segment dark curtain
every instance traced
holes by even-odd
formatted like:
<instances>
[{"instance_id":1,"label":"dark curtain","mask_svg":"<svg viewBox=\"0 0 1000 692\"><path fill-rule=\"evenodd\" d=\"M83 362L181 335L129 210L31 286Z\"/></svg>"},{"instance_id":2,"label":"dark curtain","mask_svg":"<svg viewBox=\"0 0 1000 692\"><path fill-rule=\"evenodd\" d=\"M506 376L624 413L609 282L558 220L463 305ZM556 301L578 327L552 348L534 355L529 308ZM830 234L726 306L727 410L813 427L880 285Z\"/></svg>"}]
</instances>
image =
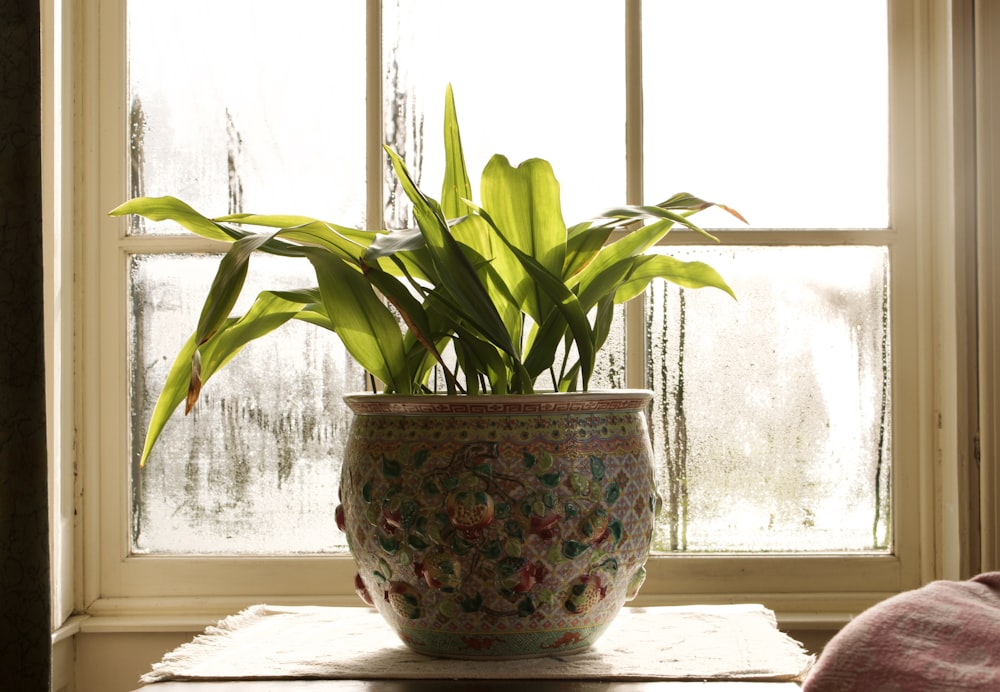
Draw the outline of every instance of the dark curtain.
<instances>
[{"instance_id":1,"label":"dark curtain","mask_svg":"<svg viewBox=\"0 0 1000 692\"><path fill-rule=\"evenodd\" d=\"M44 374L41 169L40 50L39 0L0 0L0 689L30 692L50 689L51 646L48 513Z\"/></svg>"}]
</instances>

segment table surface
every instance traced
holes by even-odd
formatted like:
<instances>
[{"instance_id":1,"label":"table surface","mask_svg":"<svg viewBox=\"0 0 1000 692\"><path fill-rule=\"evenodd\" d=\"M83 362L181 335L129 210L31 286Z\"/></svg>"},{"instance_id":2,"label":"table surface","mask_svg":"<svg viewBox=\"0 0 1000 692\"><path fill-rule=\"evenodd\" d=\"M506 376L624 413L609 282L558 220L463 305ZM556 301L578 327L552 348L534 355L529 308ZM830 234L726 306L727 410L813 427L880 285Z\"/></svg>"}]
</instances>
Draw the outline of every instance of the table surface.
<instances>
[{"instance_id":1,"label":"table surface","mask_svg":"<svg viewBox=\"0 0 1000 692\"><path fill-rule=\"evenodd\" d=\"M673 681L643 682L623 682L556 680L541 681L523 680L497 681L475 680L295 680L287 679L278 681L265 681L187 682L175 681L154 683L138 688L135 692L396 692L474 691L485 692L588 692L794 692L800 686L793 682Z\"/></svg>"}]
</instances>

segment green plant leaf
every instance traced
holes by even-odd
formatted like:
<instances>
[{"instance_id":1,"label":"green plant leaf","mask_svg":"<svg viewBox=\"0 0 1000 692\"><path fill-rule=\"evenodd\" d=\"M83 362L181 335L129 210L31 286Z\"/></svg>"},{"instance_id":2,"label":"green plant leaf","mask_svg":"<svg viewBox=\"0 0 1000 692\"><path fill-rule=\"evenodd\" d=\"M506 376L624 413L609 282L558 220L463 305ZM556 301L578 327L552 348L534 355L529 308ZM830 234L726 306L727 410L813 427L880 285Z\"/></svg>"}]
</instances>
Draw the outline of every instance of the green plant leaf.
<instances>
[{"instance_id":1,"label":"green plant leaf","mask_svg":"<svg viewBox=\"0 0 1000 692\"><path fill-rule=\"evenodd\" d=\"M735 299L736 295L717 271L706 263L695 261L689 262L680 260L668 255L647 255L636 258L635 267L627 280L614 292L615 302L620 303L630 300L646 289L651 280L661 278L686 288L696 288L713 287L725 292Z\"/></svg>"},{"instance_id":2,"label":"green plant leaf","mask_svg":"<svg viewBox=\"0 0 1000 692\"><path fill-rule=\"evenodd\" d=\"M451 219L467 214L464 200L472 198L472 188L467 172L461 140L460 131L452 87L449 83L446 88L444 122L445 176L442 187L441 204L445 218Z\"/></svg>"},{"instance_id":3,"label":"green plant leaf","mask_svg":"<svg viewBox=\"0 0 1000 692\"><path fill-rule=\"evenodd\" d=\"M414 183L403 161L390 148L386 148L401 184L413 204L414 215L427 243L427 247L438 281L438 290L459 308L462 316L496 346L516 358L516 349L491 297L479 278L472 264L453 237L437 203L422 193Z\"/></svg>"},{"instance_id":4,"label":"green plant leaf","mask_svg":"<svg viewBox=\"0 0 1000 692\"><path fill-rule=\"evenodd\" d=\"M573 276L591 261L604 245L614 230L614 226L610 224L595 226L589 221L572 226L567 232L567 249L562 274L564 279Z\"/></svg>"},{"instance_id":5,"label":"green plant leaf","mask_svg":"<svg viewBox=\"0 0 1000 692\"><path fill-rule=\"evenodd\" d=\"M347 350L359 364L383 382L389 391L405 394L412 393L413 382L407 369L407 361L400 327L392 313L380 299L362 273L335 255L316 249L308 249L307 255L315 268L322 300L331 323Z\"/></svg>"},{"instance_id":6,"label":"green plant leaf","mask_svg":"<svg viewBox=\"0 0 1000 692\"><path fill-rule=\"evenodd\" d=\"M189 231L205 238L227 242L232 242L233 236L217 223L202 215L186 203L172 196L140 197L128 201L108 213L112 216L119 216L137 214L154 221L174 221Z\"/></svg>"},{"instance_id":7,"label":"green plant leaf","mask_svg":"<svg viewBox=\"0 0 1000 692\"><path fill-rule=\"evenodd\" d=\"M531 257L552 275L561 277L566 254L567 231L562 218L559 185L549 163L542 159L528 159L514 168L503 155L493 155L485 168L481 178L482 208L488 212L493 228L502 235L505 244ZM523 264L498 247L491 263L526 313L540 324L549 306L546 292L539 289L530 272L526 272Z\"/></svg>"},{"instance_id":8,"label":"green plant leaf","mask_svg":"<svg viewBox=\"0 0 1000 692\"><path fill-rule=\"evenodd\" d=\"M566 331L572 334L585 375L582 388L587 389L589 375L593 370L596 355L594 350L593 333L585 311L580 304L576 295L569 289L558 275L552 273L532 256L522 251L506 238L489 214L483 208L475 211L486 220L511 251L538 288L555 308L539 318L539 322L545 326L558 324L557 315L563 320L566 326ZM543 353L537 350L537 339L525 360L525 366L530 374L532 369L528 364L533 352L541 354L539 361L550 360L553 353ZM562 264L561 259L559 264L560 272Z\"/></svg>"},{"instance_id":9,"label":"green plant leaf","mask_svg":"<svg viewBox=\"0 0 1000 692\"><path fill-rule=\"evenodd\" d=\"M273 292L262 292L245 315L240 318L229 318L201 348L201 380L203 385L216 372L238 354L247 343L261 337L279 327L297 314L301 307L298 303L284 299ZM196 336L192 335L177 355L155 405L147 430L139 465L145 464L166 422L188 394L192 373L192 358L196 349Z\"/></svg>"}]
</instances>

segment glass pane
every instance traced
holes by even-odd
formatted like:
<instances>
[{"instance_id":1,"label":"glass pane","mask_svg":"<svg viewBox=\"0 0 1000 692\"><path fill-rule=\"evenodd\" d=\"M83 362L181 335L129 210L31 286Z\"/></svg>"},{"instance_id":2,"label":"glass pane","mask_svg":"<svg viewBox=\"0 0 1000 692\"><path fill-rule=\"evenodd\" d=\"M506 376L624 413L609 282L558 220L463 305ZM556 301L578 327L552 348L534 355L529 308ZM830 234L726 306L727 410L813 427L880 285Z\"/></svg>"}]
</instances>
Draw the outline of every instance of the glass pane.
<instances>
[{"instance_id":1,"label":"glass pane","mask_svg":"<svg viewBox=\"0 0 1000 692\"><path fill-rule=\"evenodd\" d=\"M135 553L290 553L346 551L346 540L334 523L341 456L350 415L341 400L342 394L363 390L363 376L334 335L310 325L295 323L246 347L227 367L208 382L191 416L171 419L144 468L133 467L132 548ZM131 372L133 463L137 465L152 407L178 350L194 328L219 258L210 256L163 255L132 257L130 270L131 323L130 354ZM315 282L302 280L312 272L298 261L261 256L253 259L244 301L234 311L241 315L262 288L301 288Z\"/></svg>"},{"instance_id":2,"label":"glass pane","mask_svg":"<svg viewBox=\"0 0 1000 692\"><path fill-rule=\"evenodd\" d=\"M386 140L401 155L429 195L439 198L444 167L442 146L444 93L448 82L453 86L469 174L477 202L479 175L493 153L505 154L513 165L533 156L549 160L562 186L563 214L568 223L576 223L625 200L624 7L622 0L516 0L490 5L465 0L399 0L383 3L383 44L386 80L384 85ZM388 225L403 226L408 213L401 191L390 186L386 195Z\"/></svg>"},{"instance_id":3,"label":"glass pane","mask_svg":"<svg viewBox=\"0 0 1000 692\"><path fill-rule=\"evenodd\" d=\"M652 423L656 455L665 461L658 484L664 503L656 538L656 549L668 551L854 551L890 549L889 494L891 442L888 252L881 247L673 248L678 258L705 260L721 272L740 300L710 289L682 291L662 282L648 291L649 379L657 397Z\"/></svg>"},{"instance_id":4,"label":"glass pane","mask_svg":"<svg viewBox=\"0 0 1000 692\"><path fill-rule=\"evenodd\" d=\"M236 212L303 214L351 226L365 224L365 177L364 2L275 1L263 0L173 0L166 2L131 0L128 4L131 158L130 195L175 195L211 217ZM177 226L133 220L133 233L175 233Z\"/></svg>"},{"instance_id":5,"label":"glass pane","mask_svg":"<svg viewBox=\"0 0 1000 692\"><path fill-rule=\"evenodd\" d=\"M643 3L644 155L646 201L653 203L681 190L737 208L754 227L793 228L883 228L888 226L888 147L887 10L885 0L839 0L826 2L794 0L655 0ZM732 227L735 223L727 215L707 213L698 219L709 226Z\"/></svg>"}]
</instances>

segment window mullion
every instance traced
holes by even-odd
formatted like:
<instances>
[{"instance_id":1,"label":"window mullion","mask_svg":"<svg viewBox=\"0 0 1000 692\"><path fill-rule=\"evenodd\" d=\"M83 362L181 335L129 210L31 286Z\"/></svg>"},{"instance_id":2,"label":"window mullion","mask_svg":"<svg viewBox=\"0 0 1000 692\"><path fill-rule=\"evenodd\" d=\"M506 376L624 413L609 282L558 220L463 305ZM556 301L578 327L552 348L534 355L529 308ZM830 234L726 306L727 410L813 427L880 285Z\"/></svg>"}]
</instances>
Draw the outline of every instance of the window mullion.
<instances>
[{"instance_id":1,"label":"window mullion","mask_svg":"<svg viewBox=\"0 0 1000 692\"><path fill-rule=\"evenodd\" d=\"M625 23L626 137L626 195L628 204L640 204L643 200L643 146L642 55L642 35L641 18L642 0L625 0ZM626 382L629 387L642 388L646 386L645 362L646 342L644 321L645 309L645 295L639 297L625 305Z\"/></svg>"},{"instance_id":2,"label":"window mullion","mask_svg":"<svg viewBox=\"0 0 1000 692\"><path fill-rule=\"evenodd\" d=\"M367 0L366 11L366 165L367 174L366 189L367 196L366 225L370 227L382 227L384 210L383 199L383 165L384 155L382 147L383 141L382 70L382 13L381 0Z\"/></svg>"}]
</instances>

